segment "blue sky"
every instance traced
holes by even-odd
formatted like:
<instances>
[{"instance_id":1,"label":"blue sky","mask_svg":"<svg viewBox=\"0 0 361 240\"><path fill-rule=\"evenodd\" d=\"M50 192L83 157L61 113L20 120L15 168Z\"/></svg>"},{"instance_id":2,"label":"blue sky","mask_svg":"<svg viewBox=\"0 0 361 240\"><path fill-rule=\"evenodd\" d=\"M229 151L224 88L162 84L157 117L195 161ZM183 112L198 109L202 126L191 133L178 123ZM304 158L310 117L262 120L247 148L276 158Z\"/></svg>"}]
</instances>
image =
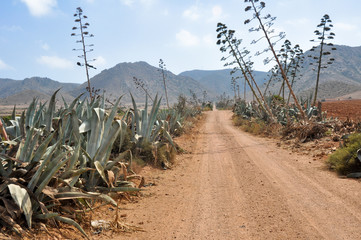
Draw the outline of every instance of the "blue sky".
<instances>
[{"instance_id":1,"label":"blue sky","mask_svg":"<svg viewBox=\"0 0 361 240\"><path fill-rule=\"evenodd\" d=\"M94 63L98 70L89 70L92 76L121 62L145 61L156 67L161 57L166 64L167 69L177 74L183 71L197 69L222 69L224 63L219 61L222 56L216 43L216 23L221 22L236 30L239 37L243 39L244 44L254 52L265 47L264 42L250 46L249 43L258 36L248 33L248 27L242 24L250 15L244 12L245 4L243 0L1 0L0 5L0 78L22 79L34 76L47 77L62 82L74 82L81 83L85 81L84 69L76 65L78 53L71 50L78 47L75 37L71 37L71 28L75 26L73 14L78 6L82 7L90 25L89 32L96 35L87 42L96 45L88 57L97 59ZM274 26L277 31L286 31L286 37L294 44L299 44L303 50L311 49L312 44L309 40L314 38L313 32L325 13L329 14L334 24L333 31L336 35L334 43L351 46L361 46L361 0L266 0L265 12L270 13L277 18ZM268 71L274 64L264 66L262 61L265 56L253 58L256 70Z\"/></svg>"}]
</instances>

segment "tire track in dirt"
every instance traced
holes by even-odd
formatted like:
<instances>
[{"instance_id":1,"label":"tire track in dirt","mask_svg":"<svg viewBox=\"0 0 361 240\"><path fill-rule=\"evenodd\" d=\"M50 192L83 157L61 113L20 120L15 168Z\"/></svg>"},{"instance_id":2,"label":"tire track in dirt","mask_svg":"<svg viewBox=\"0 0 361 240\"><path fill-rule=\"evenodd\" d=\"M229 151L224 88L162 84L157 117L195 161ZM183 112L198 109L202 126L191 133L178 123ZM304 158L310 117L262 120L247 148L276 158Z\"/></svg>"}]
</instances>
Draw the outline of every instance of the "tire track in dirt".
<instances>
[{"instance_id":1,"label":"tire track in dirt","mask_svg":"<svg viewBox=\"0 0 361 240\"><path fill-rule=\"evenodd\" d=\"M341 179L323 168L323 163L314 161L305 156L293 155L275 146L275 140L261 139L244 133L232 126L230 112L224 111L206 112L206 120L195 140L192 154L179 156L179 165L170 170L157 173L158 185L146 191L151 197L143 199L138 203L128 205L127 222L141 223L146 232L139 232L128 235L112 236L111 239L361 239L361 221L360 217L361 203L360 199L361 191L360 182L346 179Z\"/></svg>"}]
</instances>

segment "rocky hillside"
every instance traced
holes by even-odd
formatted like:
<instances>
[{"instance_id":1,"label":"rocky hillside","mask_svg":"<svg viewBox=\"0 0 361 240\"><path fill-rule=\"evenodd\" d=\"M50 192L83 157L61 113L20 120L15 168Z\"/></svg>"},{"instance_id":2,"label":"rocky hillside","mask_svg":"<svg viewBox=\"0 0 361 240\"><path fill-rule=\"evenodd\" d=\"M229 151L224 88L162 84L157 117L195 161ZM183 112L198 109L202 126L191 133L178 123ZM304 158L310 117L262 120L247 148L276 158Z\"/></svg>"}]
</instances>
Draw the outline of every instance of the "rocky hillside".
<instances>
[{"instance_id":1,"label":"rocky hillside","mask_svg":"<svg viewBox=\"0 0 361 240\"><path fill-rule=\"evenodd\" d=\"M319 93L318 98L320 99L324 98L328 99L333 98L338 98L345 95L348 95L354 92L361 91L361 47L353 47L336 45L337 50L333 51L330 57L336 58L335 59L334 63L321 71ZM305 61L301 73L302 77L295 83L295 91L299 94L308 94L314 90L317 75L315 70L313 70L314 66L310 65L312 58L306 56L318 54L316 49L316 52L307 51L305 54Z\"/></svg>"},{"instance_id":2,"label":"rocky hillside","mask_svg":"<svg viewBox=\"0 0 361 240\"><path fill-rule=\"evenodd\" d=\"M131 92L137 102L144 102L145 98L145 94L144 91L137 87L132 77L136 77L144 82L144 86L148 91L150 95L154 98L157 93L160 97L161 95L165 101L164 87L161 73L159 68L154 67L145 62L137 62L133 63L121 63L109 69L103 71L91 79L91 86L96 89L100 89L100 93L105 91L106 95L110 100L114 100L117 96L124 95L123 102L130 102L130 97L129 92ZM195 80L189 77L180 75L176 75L169 71L166 71L166 77L167 89L169 100L172 103L176 102L179 95L183 94L189 97L191 89L200 98L202 95L203 91L207 91L209 97L214 98L216 94ZM84 91L87 85L85 82L77 89L70 93L75 96Z\"/></svg>"},{"instance_id":3,"label":"rocky hillside","mask_svg":"<svg viewBox=\"0 0 361 240\"><path fill-rule=\"evenodd\" d=\"M72 101L73 97L67 93L74 89L79 87L79 84L69 83L63 83L46 78L36 77L31 78L27 78L23 80L0 79L0 104L5 105L10 105L28 103L35 97L37 97L41 100L45 101L50 99L51 95L58 89L62 89L59 92L59 97L62 96L68 101Z\"/></svg>"},{"instance_id":4,"label":"rocky hillside","mask_svg":"<svg viewBox=\"0 0 361 240\"><path fill-rule=\"evenodd\" d=\"M231 82L232 76L239 76L242 74L239 72L234 75L230 75L231 69L224 69L222 70L198 70L186 71L179 74L182 76L187 76L192 78L196 80L201 84L207 87L218 95L225 93L233 97L234 93L231 86ZM254 76L256 81L261 88L267 78L267 73L259 71L254 71ZM242 77L241 79L237 80L237 81L240 86L240 90L242 96L243 93L243 85L244 81ZM249 89L247 86L247 92Z\"/></svg>"}]
</instances>

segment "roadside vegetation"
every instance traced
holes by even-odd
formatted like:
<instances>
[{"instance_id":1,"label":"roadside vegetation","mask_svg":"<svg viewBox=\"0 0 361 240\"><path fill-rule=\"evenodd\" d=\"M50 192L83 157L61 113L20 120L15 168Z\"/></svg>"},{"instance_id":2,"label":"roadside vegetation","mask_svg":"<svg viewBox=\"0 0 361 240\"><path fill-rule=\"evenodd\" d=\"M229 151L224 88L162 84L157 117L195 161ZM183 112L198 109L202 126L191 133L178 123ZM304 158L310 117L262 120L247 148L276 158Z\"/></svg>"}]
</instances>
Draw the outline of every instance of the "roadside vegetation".
<instances>
[{"instance_id":1,"label":"roadside vegetation","mask_svg":"<svg viewBox=\"0 0 361 240\"><path fill-rule=\"evenodd\" d=\"M80 37L76 42L81 44L81 48L72 50L82 52L82 62L77 62L78 66L85 67L88 96L80 95L70 103L63 100L62 104L56 104L56 97L59 90L54 93L48 103L43 103L36 97L20 115L15 114L17 110L15 106L11 115L0 119L0 212L0 228L9 230L5 234L8 238L23 237L33 238L29 229L37 229L51 227L59 227L59 223L71 225L79 231L85 239L90 239L82 226L91 226L97 233L106 227L117 231L140 230L135 226L127 225L119 221L118 207L119 199L123 198L127 199L141 191L146 180L136 171L147 164L162 169L172 168L176 154L183 151L173 139L188 129L203 110L212 110L213 106L207 99L206 92L201 100L191 91L191 98L179 96L178 102L171 107L168 99L164 61L160 60L161 79L164 86L167 108L161 109L162 97L149 95L145 83L134 77L134 82L146 95L145 103L140 110L131 92L132 107L127 108L121 107L121 97L112 102L91 86L88 70L93 67L87 54L92 51L92 44L86 44L85 39L94 36L88 32L89 25L81 8L76 8L75 22L80 25L71 29L77 32L70 35ZM96 208L101 204L110 204L117 209L113 222L102 222L103 226L95 227L98 223L90 220L86 214Z\"/></svg>"},{"instance_id":2,"label":"roadside vegetation","mask_svg":"<svg viewBox=\"0 0 361 240\"><path fill-rule=\"evenodd\" d=\"M165 169L171 168L176 154L182 150L176 144L174 137L182 134L189 124L190 120L201 114L202 107L190 104L186 97L180 96L177 104L168 109L160 109L161 98L156 95L150 107L146 97L145 108L140 110L132 96L132 107L119 115L121 97L116 101L111 109L105 109L105 97L97 97L90 101L79 96L70 104L64 102L62 108L56 109L55 105L56 91L48 104L42 104L36 98L20 116L15 115L16 109L6 122L0 118L0 131L2 139L0 147L0 183L1 209L0 224L19 236L26 236L30 233L26 229L39 228L44 223L48 226L57 226L56 221L72 225L80 231L85 238L89 238L81 226L86 218L86 212L93 209L100 201L118 207L117 199L124 195L132 195L142 190L145 179L134 170L146 164ZM132 226L126 226L116 218L111 224L113 229L138 229Z\"/></svg>"},{"instance_id":3,"label":"roadside vegetation","mask_svg":"<svg viewBox=\"0 0 361 240\"><path fill-rule=\"evenodd\" d=\"M331 42L336 35L330 30L333 26L330 16L326 13L322 18L315 31L316 39L310 40L319 44L311 49L311 53L308 58L315 67L316 77L314 90L308 98L297 97L293 88L296 81L302 77L299 73L305 58L304 53L299 44L292 45L291 41L287 39L284 32L277 32L274 26L276 18L266 12L266 1L252 0L245 0L244 9L249 18L244 20L244 24L249 26L249 33L257 35L256 39L252 41L250 45L257 44L259 51L253 54L242 40L238 38L236 30L230 29L223 23L217 23L217 43L220 47L220 51L225 54L221 60L225 62L224 67L233 66L231 84L234 94L234 99L222 95L217 104L222 110L232 106L234 114L233 118L234 124L240 126L244 131L259 135L278 136L285 140L295 139L297 145L327 136L331 138L333 142L340 142L340 148L328 158L327 163L330 169L334 170L339 174L351 177L360 177L361 155L360 135L357 123L350 121L343 122L336 119L327 118L327 114L322 111L322 103L317 101L319 82L322 70L330 66L335 60L331 55L336 49ZM269 72L269 79L266 83L265 88L262 92L254 79L252 56L260 56L269 53L263 60L264 64L275 63ZM253 101L246 101L246 87L244 87L243 100L239 91L238 79L242 79L251 91ZM269 87L277 82L280 86L279 90ZM282 45L278 50L277 45Z\"/></svg>"}]
</instances>

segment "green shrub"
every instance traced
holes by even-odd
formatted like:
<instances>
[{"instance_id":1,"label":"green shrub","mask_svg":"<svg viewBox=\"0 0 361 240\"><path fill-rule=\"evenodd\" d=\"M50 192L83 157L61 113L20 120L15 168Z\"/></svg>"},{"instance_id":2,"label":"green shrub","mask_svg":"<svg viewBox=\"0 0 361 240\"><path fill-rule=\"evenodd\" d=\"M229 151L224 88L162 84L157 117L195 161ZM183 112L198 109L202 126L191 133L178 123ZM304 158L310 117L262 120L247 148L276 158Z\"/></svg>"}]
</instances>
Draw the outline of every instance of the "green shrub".
<instances>
[{"instance_id":1,"label":"green shrub","mask_svg":"<svg viewBox=\"0 0 361 240\"><path fill-rule=\"evenodd\" d=\"M346 145L341 148L340 148L336 151L328 158L327 162L330 168L334 170L339 174L343 175L347 175L349 173L361 171L361 166L360 162L357 158L357 150L361 148L361 134L357 133L357 134L350 135L345 144Z\"/></svg>"},{"instance_id":2,"label":"green shrub","mask_svg":"<svg viewBox=\"0 0 361 240\"><path fill-rule=\"evenodd\" d=\"M6 125L10 125L10 120L12 119L11 115L9 116L3 116L1 117L4 121Z\"/></svg>"}]
</instances>

